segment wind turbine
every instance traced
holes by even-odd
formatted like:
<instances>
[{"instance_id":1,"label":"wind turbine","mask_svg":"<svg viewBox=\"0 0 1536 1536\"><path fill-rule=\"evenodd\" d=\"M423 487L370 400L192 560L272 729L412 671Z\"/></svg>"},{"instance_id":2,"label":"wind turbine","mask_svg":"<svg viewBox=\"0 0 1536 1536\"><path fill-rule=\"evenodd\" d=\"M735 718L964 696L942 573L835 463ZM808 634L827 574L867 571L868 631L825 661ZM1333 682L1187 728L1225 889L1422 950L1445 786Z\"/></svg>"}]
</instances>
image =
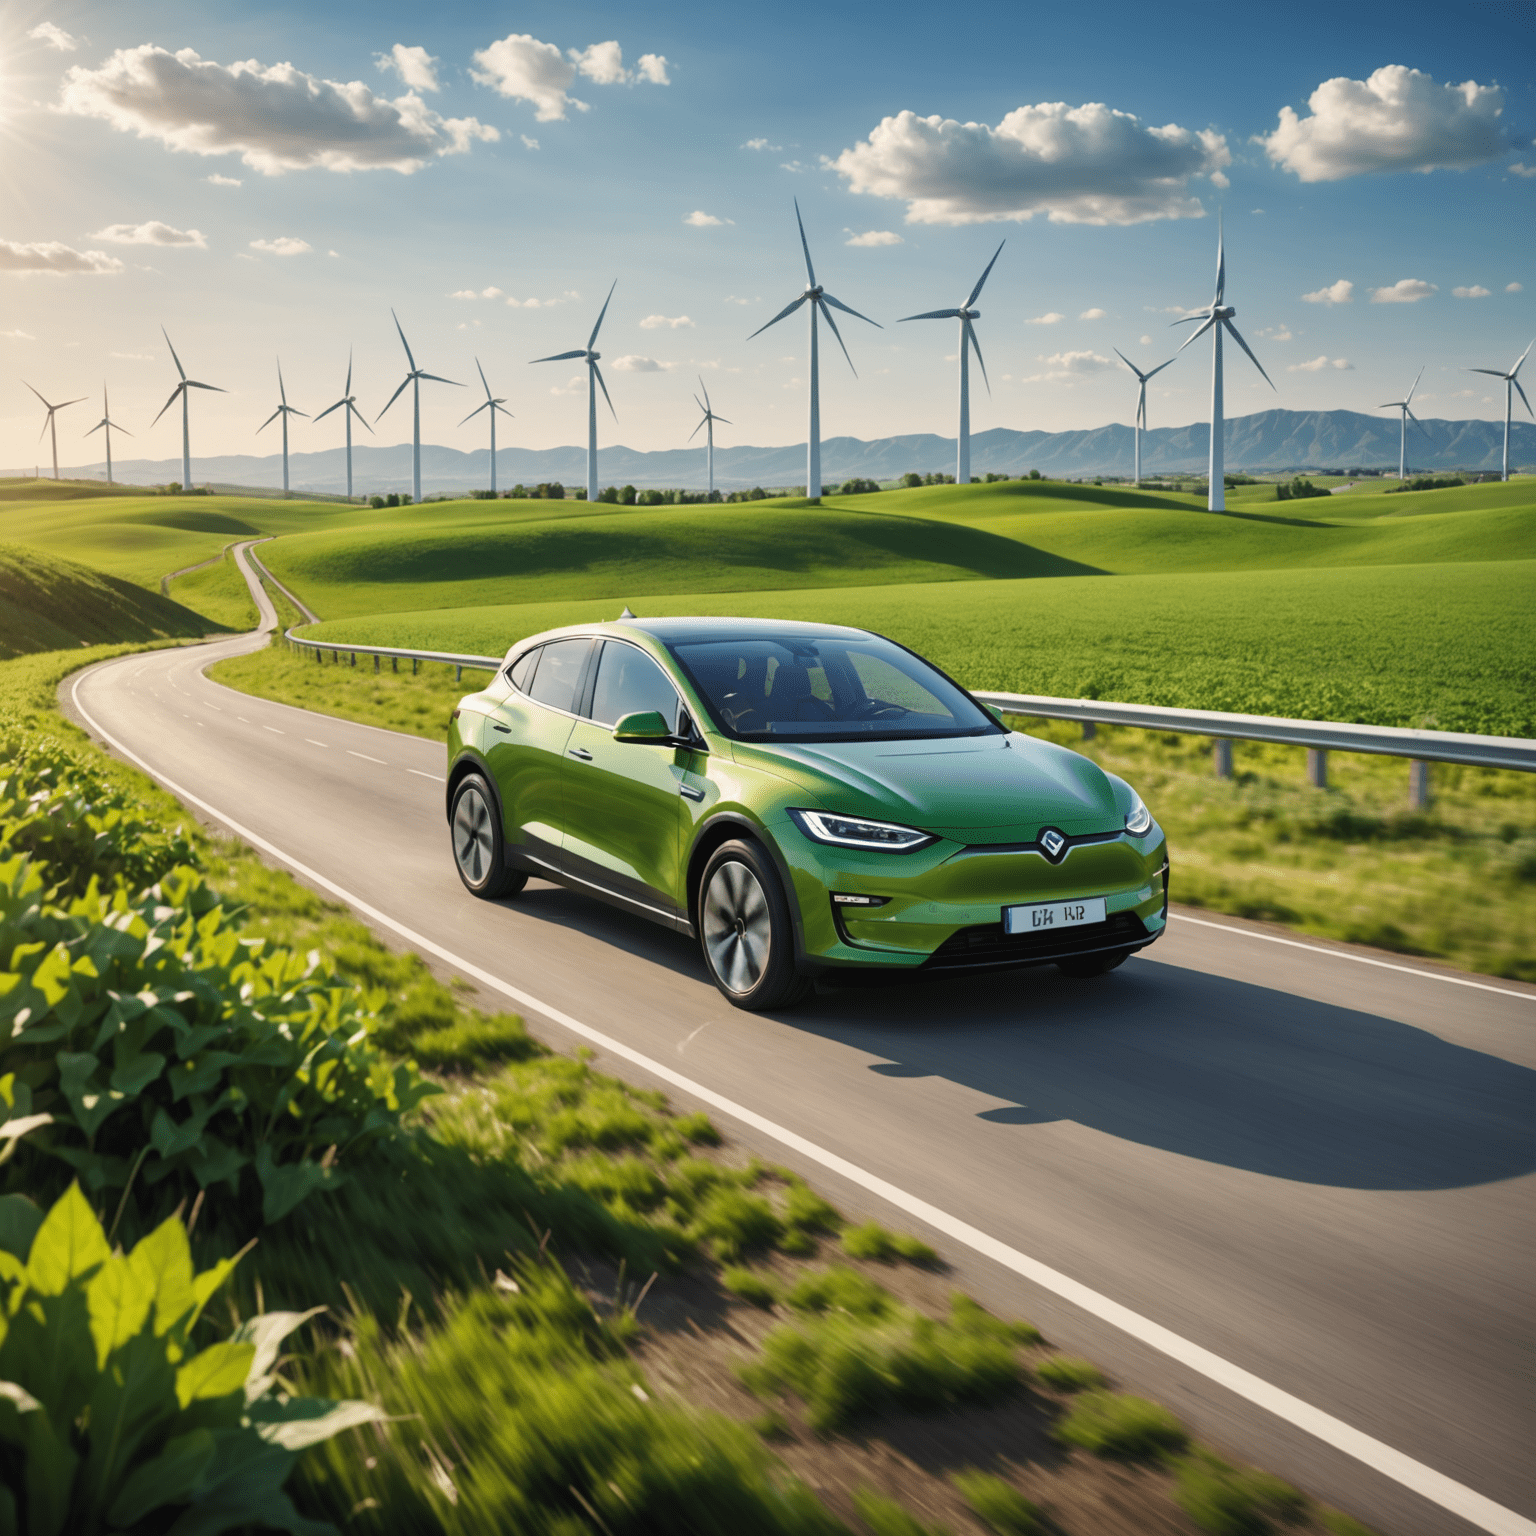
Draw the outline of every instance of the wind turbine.
<instances>
[{"instance_id":1,"label":"wind turbine","mask_svg":"<svg viewBox=\"0 0 1536 1536\"><path fill-rule=\"evenodd\" d=\"M490 489L494 498L496 490L496 431L495 418L498 411L513 420L513 413L505 411L503 398L492 397L483 369L476 357L476 363L486 395L486 401L466 416L460 424L464 424L482 411L489 411L490 435Z\"/></svg>"},{"instance_id":2,"label":"wind turbine","mask_svg":"<svg viewBox=\"0 0 1536 1536\"><path fill-rule=\"evenodd\" d=\"M1150 379L1172 363L1173 358L1144 373L1117 349L1113 348L1121 359L1139 380L1139 392L1135 423L1134 452L1134 485L1139 488L1141 477L1141 457L1142 435L1146 427L1146 389Z\"/></svg>"},{"instance_id":3,"label":"wind turbine","mask_svg":"<svg viewBox=\"0 0 1536 1536\"><path fill-rule=\"evenodd\" d=\"M594 503L597 499L597 433L596 390L599 386L616 422L617 417L598 366L600 353L593 349L616 285L616 278L592 331L586 348L573 350L531 361L535 363L579 359L583 359L588 366L589 400L589 429L587 471L587 500Z\"/></svg>"},{"instance_id":4,"label":"wind turbine","mask_svg":"<svg viewBox=\"0 0 1536 1536\"><path fill-rule=\"evenodd\" d=\"M959 425L957 439L956 484L970 484L970 416L968 370L968 349L974 345L989 395L990 387L981 350L971 322L980 316L980 311L972 308L1004 246L1002 242L963 305L957 309L939 310L907 317L902 321L926 319L958 319L960 324L959 367Z\"/></svg>"},{"instance_id":5,"label":"wind turbine","mask_svg":"<svg viewBox=\"0 0 1536 1536\"><path fill-rule=\"evenodd\" d=\"M1225 511L1224 488L1224 452L1223 329L1229 332L1271 387L1275 387L1251 350L1232 324L1235 308L1224 304L1224 235L1219 226L1217 275L1214 298L1210 307L1172 323L1177 326L1196 319L1202 322L1181 348L1180 353L1208 330L1213 333L1212 411L1208 480L1208 510Z\"/></svg>"},{"instance_id":6,"label":"wind turbine","mask_svg":"<svg viewBox=\"0 0 1536 1536\"><path fill-rule=\"evenodd\" d=\"M180 395L183 407L183 490L188 491L192 490L190 466L189 419L188 402L190 389L195 388L217 392L227 392L220 387L190 380L186 374L163 326L162 331L180 376L180 381L152 424L156 424Z\"/></svg>"},{"instance_id":7,"label":"wind turbine","mask_svg":"<svg viewBox=\"0 0 1536 1536\"><path fill-rule=\"evenodd\" d=\"M1410 418L1422 429L1417 418L1412 415L1410 403L1424 370L1421 366L1419 374L1404 399L1397 402L1389 402L1377 407L1381 409L1395 408L1401 411L1401 424L1399 480L1406 480L1406 427Z\"/></svg>"},{"instance_id":8,"label":"wind turbine","mask_svg":"<svg viewBox=\"0 0 1536 1536\"><path fill-rule=\"evenodd\" d=\"M413 502L419 505L421 498L421 450L419 382L424 379L464 387L456 382L427 373L417 367L397 317L392 308L391 313L407 356L410 371L387 403L376 419L380 419L409 384L413 387L414 416L413 421Z\"/></svg>"},{"instance_id":9,"label":"wind turbine","mask_svg":"<svg viewBox=\"0 0 1536 1536\"><path fill-rule=\"evenodd\" d=\"M280 404L273 413L257 430L258 434L274 420L281 418L282 430L283 483L285 497L289 492L289 461L288 416L295 415L307 418L307 414L288 405L286 401L286 393L279 359L278 372L280 388Z\"/></svg>"},{"instance_id":10,"label":"wind turbine","mask_svg":"<svg viewBox=\"0 0 1536 1536\"><path fill-rule=\"evenodd\" d=\"M86 397L78 397L72 400L55 404L49 403L33 386L22 381L31 392L45 405L47 412L43 428L39 436L39 441L45 433L51 433L52 439L53 477L57 481L59 477L55 419L57 411L75 403L79 403Z\"/></svg>"},{"instance_id":11,"label":"wind turbine","mask_svg":"<svg viewBox=\"0 0 1536 1536\"><path fill-rule=\"evenodd\" d=\"M351 420L354 416L371 434L373 430L356 406L351 386L352 366L352 356L349 350L349 361L343 397L314 418L315 424L336 409L344 409L344 419L346 430L347 497L351 501L353 493L352 446Z\"/></svg>"},{"instance_id":12,"label":"wind turbine","mask_svg":"<svg viewBox=\"0 0 1536 1536\"><path fill-rule=\"evenodd\" d=\"M1529 412L1536 418L1517 375L1536 342L1534 340L1507 373L1489 369L1463 369L1501 378L1506 383L1506 405L1502 479L1507 482L1509 478L1509 456L1512 408L1512 391L1518 391Z\"/></svg>"},{"instance_id":13,"label":"wind turbine","mask_svg":"<svg viewBox=\"0 0 1536 1536\"><path fill-rule=\"evenodd\" d=\"M853 373L858 377L831 313L833 307L882 329L878 324L837 300L817 284L797 200L795 208L807 273L807 285L803 294L746 339L751 339L782 320L809 301L810 307L809 375L810 391L806 496L813 501L819 501L821 493L819 389L819 361L817 319L819 311L836 337Z\"/></svg>"},{"instance_id":14,"label":"wind turbine","mask_svg":"<svg viewBox=\"0 0 1536 1536\"><path fill-rule=\"evenodd\" d=\"M103 404L104 414L102 420L84 435L88 437L96 431L105 429L107 480L109 485L113 483L112 473L111 440L111 430L127 431L111 421L108 405L107 388L104 382L103 393Z\"/></svg>"},{"instance_id":15,"label":"wind turbine","mask_svg":"<svg viewBox=\"0 0 1536 1536\"><path fill-rule=\"evenodd\" d=\"M728 420L713 413L706 387L700 375L700 383L704 398L701 402L696 394L695 401L703 413L703 417L689 437L690 443L700 430L706 429L708 496L712 500L714 492L713 467L713 424L717 421L727 424L731 424Z\"/></svg>"}]
</instances>

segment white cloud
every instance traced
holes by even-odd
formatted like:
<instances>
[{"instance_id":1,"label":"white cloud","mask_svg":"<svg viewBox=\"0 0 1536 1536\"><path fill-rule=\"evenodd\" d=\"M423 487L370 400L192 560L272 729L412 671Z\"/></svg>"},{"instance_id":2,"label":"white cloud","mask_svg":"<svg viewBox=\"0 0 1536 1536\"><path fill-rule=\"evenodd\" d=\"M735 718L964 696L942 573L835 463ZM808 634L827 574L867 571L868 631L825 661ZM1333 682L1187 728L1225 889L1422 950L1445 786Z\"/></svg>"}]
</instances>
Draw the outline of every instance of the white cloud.
<instances>
[{"instance_id":1,"label":"white cloud","mask_svg":"<svg viewBox=\"0 0 1536 1536\"><path fill-rule=\"evenodd\" d=\"M505 301L508 306L535 309L553 307L563 302L579 299L579 293L574 290L568 290L561 297L542 299L532 297L523 300L511 295Z\"/></svg>"},{"instance_id":2,"label":"white cloud","mask_svg":"<svg viewBox=\"0 0 1536 1536\"><path fill-rule=\"evenodd\" d=\"M1305 302L1328 305L1335 305L1353 302L1354 284L1350 281L1341 279L1333 284L1310 293L1306 293L1301 296Z\"/></svg>"},{"instance_id":3,"label":"white cloud","mask_svg":"<svg viewBox=\"0 0 1536 1536\"><path fill-rule=\"evenodd\" d=\"M784 146L770 143L768 139L762 137L747 140L739 147L756 151L781 152Z\"/></svg>"},{"instance_id":4,"label":"white cloud","mask_svg":"<svg viewBox=\"0 0 1536 1536\"><path fill-rule=\"evenodd\" d=\"M1143 335L1140 339L1140 345L1147 346L1152 345L1152 337L1149 335Z\"/></svg>"},{"instance_id":5,"label":"white cloud","mask_svg":"<svg viewBox=\"0 0 1536 1536\"><path fill-rule=\"evenodd\" d=\"M743 306L747 306L757 302L761 302L761 298L750 299L733 295L726 297L724 302Z\"/></svg>"},{"instance_id":6,"label":"white cloud","mask_svg":"<svg viewBox=\"0 0 1536 1536\"><path fill-rule=\"evenodd\" d=\"M78 40L51 21L43 21L29 31L27 37L41 41L57 51L66 52L75 51L79 45Z\"/></svg>"},{"instance_id":7,"label":"white cloud","mask_svg":"<svg viewBox=\"0 0 1536 1536\"><path fill-rule=\"evenodd\" d=\"M1262 338L1277 342L1288 342L1294 339L1293 334L1286 324L1282 323L1274 327L1259 330L1257 334Z\"/></svg>"},{"instance_id":8,"label":"white cloud","mask_svg":"<svg viewBox=\"0 0 1536 1536\"><path fill-rule=\"evenodd\" d=\"M599 84L613 84L627 82L631 76L622 64L622 51L617 41L611 40L591 45L582 50L568 50L568 56L579 72Z\"/></svg>"},{"instance_id":9,"label":"white cloud","mask_svg":"<svg viewBox=\"0 0 1536 1536\"><path fill-rule=\"evenodd\" d=\"M682 220L687 225L698 228L715 227L722 227L729 224L734 224L733 220L720 218L700 210L694 210Z\"/></svg>"},{"instance_id":10,"label":"white cloud","mask_svg":"<svg viewBox=\"0 0 1536 1536\"><path fill-rule=\"evenodd\" d=\"M793 173L803 173L809 168L798 160L789 162L781 163L779 169Z\"/></svg>"},{"instance_id":11,"label":"white cloud","mask_svg":"<svg viewBox=\"0 0 1536 1536\"><path fill-rule=\"evenodd\" d=\"M496 141L499 131L472 118L446 119L429 109L413 92L390 102L359 82L339 83L307 74L286 63L265 67L253 59L224 67L186 48L174 54L152 45L117 50L99 68L72 67L65 75L60 104L66 113L103 119L118 130L161 141L171 150L206 155L238 153L246 164L268 176L315 166L339 172L385 168L409 175L434 157L467 151L474 140Z\"/></svg>"},{"instance_id":12,"label":"white cloud","mask_svg":"<svg viewBox=\"0 0 1536 1536\"><path fill-rule=\"evenodd\" d=\"M1296 174L1304 182L1330 181L1368 172L1427 171L1439 168L1465 168L1487 162L1504 152L1509 143L1499 121L1505 96L1501 88L1473 83L1438 85L1431 76L1397 64L1376 69L1365 82L1338 76L1320 83L1309 99L1310 117L1302 118L1289 106L1281 108L1277 130L1259 140L1271 161Z\"/></svg>"},{"instance_id":13,"label":"white cloud","mask_svg":"<svg viewBox=\"0 0 1536 1536\"><path fill-rule=\"evenodd\" d=\"M1330 359L1324 354L1311 360L1287 366L1287 371L1296 372L1318 372L1330 369L1345 371L1353 371L1354 365L1345 358Z\"/></svg>"},{"instance_id":14,"label":"white cloud","mask_svg":"<svg viewBox=\"0 0 1536 1536\"><path fill-rule=\"evenodd\" d=\"M476 69L471 72L476 80L495 89L505 97L527 101L535 105L537 121L565 120L569 107L586 112L588 104L570 96L568 92L576 77L576 66L568 61L557 47L524 34L511 34L474 54Z\"/></svg>"},{"instance_id":15,"label":"white cloud","mask_svg":"<svg viewBox=\"0 0 1536 1536\"><path fill-rule=\"evenodd\" d=\"M1486 297L1491 296L1491 290L1480 285L1454 287L1452 291L1454 297L1465 299Z\"/></svg>"},{"instance_id":16,"label":"white cloud","mask_svg":"<svg viewBox=\"0 0 1536 1536\"><path fill-rule=\"evenodd\" d=\"M669 85L668 62L663 55L649 53L641 55L638 61L638 72L640 79L646 82L661 85Z\"/></svg>"},{"instance_id":17,"label":"white cloud","mask_svg":"<svg viewBox=\"0 0 1536 1536\"><path fill-rule=\"evenodd\" d=\"M409 89L436 92L440 89L436 68L440 61L429 54L424 47L396 43L389 54L376 56L376 63L381 70L393 70Z\"/></svg>"},{"instance_id":18,"label":"white cloud","mask_svg":"<svg viewBox=\"0 0 1536 1536\"><path fill-rule=\"evenodd\" d=\"M540 147L540 141L536 138L522 133L520 137L525 147L530 150L538 150Z\"/></svg>"},{"instance_id":19,"label":"white cloud","mask_svg":"<svg viewBox=\"0 0 1536 1536\"><path fill-rule=\"evenodd\" d=\"M1052 311L1039 316L1028 319L1026 323L1034 325L1054 325L1065 319L1065 315L1059 312Z\"/></svg>"},{"instance_id":20,"label":"white cloud","mask_svg":"<svg viewBox=\"0 0 1536 1536\"><path fill-rule=\"evenodd\" d=\"M1522 178L1529 178L1536 177L1536 166L1527 166L1520 162L1516 162L1507 167L1508 172Z\"/></svg>"},{"instance_id":21,"label":"white cloud","mask_svg":"<svg viewBox=\"0 0 1536 1536\"><path fill-rule=\"evenodd\" d=\"M116 274L124 269L123 261L99 251L78 251L61 242L54 241L26 244L0 239L0 272L23 274L41 273L58 276L80 274Z\"/></svg>"},{"instance_id":22,"label":"white cloud","mask_svg":"<svg viewBox=\"0 0 1536 1536\"><path fill-rule=\"evenodd\" d=\"M1093 102L1073 109L1059 102L1022 106L1007 114L996 127L904 112L883 119L864 142L842 152L832 164L855 192L906 200L908 222L957 225L1000 220L1026 220L1041 212L1056 223L1131 224L1153 219L1200 216L1204 210L1187 189L1190 177L1218 173L1232 159L1223 137L1210 130L1193 131L1173 125L1151 128L1132 115Z\"/></svg>"},{"instance_id":23,"label":"white cloud","mask_svg":"<svg viewBox=\"0 0 1536 1536\"><path fill-rule=\"evenodd\" d=\"M866 248L896 246L904 243L903 237L891 231L871 230L856 234L848 230L851 237L844 243L849 246Z\"/></svg>"},{"instance_id":24,"label":"white cloud","mask_svg":"<svg viewBox=\"0 0 1536 1536\"><path fill-rule=\"evenodd\" d=\"M639 355L626 355L614 359L612 366L616 371L649 373L664 371L663 365L653 358Z\"/></svg>"},{"instance_id":25,"label":"white cloud","mask_svg":"<svg viewBox=\"0 0 1536 1536\"><path fill-rule=\"evenodd\" d=\"M449 297L460 300L495 299L503 296L503 290L492 285L477 291L472 288L468 288L452 292Z\"/></svg>"},{"instance_id":26,"label":"white cloud","mask_svg":"<svg viewBox=\"0 0 1536 1536\"><path fill-rule=\"evenodd\" d=\"M1390 286L1371 289L1370 294L1370 303L1415 303L1438 292L1437 285L1414 279L1402 279Z\"/></svg>"},{"instance_id":27,"label":"white cloud","mask_svg":"<svg viewBox=\"0 0 1536 1536\"><path fill-rule=\"evenodd\" d=\"M1062 351L1051 355L1041 355L1040 360L1046 364L1048 371L1024 378L1023 382L1036 382L1072 379L1097 373L1116 366L1114 361L1090 350Z\"/></svg>"},{"instance_id":28,"label":"white cloud","mask_svg":"<svg viewBox=\"0 0 1536 1536\"><path fill-rule=\"evenodd\" d=\"M1258 216L1264 215L1265 210L1261 208L1255 208L1251 210L1251 214Z\"/></svg>"},{"instance_id":29,"label":"white cloud","mask_svg":"<svg viewBox=\"0 0 1536 1536\"><path fill-rule=\"evenodd\" d=\"M340 258L340 253L333 249L327 250L327 256L331 258Z\"/></svg>"},{"instance_id":30,"label":"white cloud","mask_svg":"<svg viewBox=\"0 0 1536 1536\"><path fill-rule=\"evenodd\" d=\"M244 184L241 180L214 173L204 178L208 183L217 186L238 187Z\"/></svg>"},{"instance_id":31,"label":"white cloud","mask_svg":"<svg viewBox=\"0 0 1536 1536\"><path fill-rule=\"evenodd\" d=\"M671 318L661 314L653 314L645 317L639 323L640 328L651 329L669 328L674 329L695 327L695 322L686 315Z\"/></svg>"},{"instance_id":32,"label":"white cloud","mask_svg":"<svg viewBox=\"0 0 1536 1536\"><path fill-rule=\"evenodd\" d=\"M36 337L19 329L0 332L0 336L7 339L24 340L35 340Z\"/></svg>"},{"instance_id":33,"label":"white cloud","mask_svg":"<svg viewBox=\"0 0 1536 1536\"><path fill-rule=\"evenodd\" d=\"M1080 313L1079 319L1084 320L1097 320L1106 318L1107 311L1099 307L1092 307Z\"/></svg>"},{"instance_id":34,"label":"white cloud","mask_svg":"<svg viewBox=\"0 0 1536 1536\"><path fill-rule=\"evenodd\" d=\"M1517 281L1507 284L1504 291L1507 293L1518 293L1523 291L1523 285Z\"/></svg>"},{"instance_id":35,"label":"white cloud","mask_svg":"<svg viewBox=\"0 0 1536 1536\"><path fill-rule=\"evenodd\" d=\"M269 254L286 257L311 252L313 248L309 243L296 237L281 236L270 239L258 239L250 242L251 248Z\"/></svg>"},{"instance_id":36,"label":"white cloud","mask_svg":"<svg viewBox=\"0 0 1536 1536\"><path fill-rule=\"evenodd\" d=\"M89 237L119 244L167 246L189 246L206 249L206 240L202 233L194 229L183 231L157 220L151 220L138 225L115 224L95 233Z\"/></svg>"}]
</instances>

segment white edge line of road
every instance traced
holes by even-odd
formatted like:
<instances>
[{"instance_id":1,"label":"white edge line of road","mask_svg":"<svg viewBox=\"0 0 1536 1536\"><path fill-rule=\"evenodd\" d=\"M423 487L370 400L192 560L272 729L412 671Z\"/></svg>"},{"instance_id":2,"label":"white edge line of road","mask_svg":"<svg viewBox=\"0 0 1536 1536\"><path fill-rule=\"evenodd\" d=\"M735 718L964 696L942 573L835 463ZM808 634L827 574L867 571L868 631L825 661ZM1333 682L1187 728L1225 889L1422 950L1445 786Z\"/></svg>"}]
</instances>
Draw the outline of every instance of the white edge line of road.
<instances>
[{"instance_id":1,"label":"white edge line of road","mask_svg":"<svg viewBox=\"0 0 1536 1536\"><path fill-rule=\"evenodd\" d=\"M1182 1364L1494 1536L1536 1536L1536 1523L1378 1440L853 1163L561 1011L471 963L354 895L162 774L102 728L79 701L79 684L91 672L83 672L72 685L71 698L80 714L105 742L188 804L217 819L241 837L376 922L509 999L794 1150L975 1251Z\"/></svg>"},{"instance_id":2,"label":"white edge line of road","mask_svg":"<svg viewBox=\"0 0 1536 1536\"><path fill-rule=\"evenodd\" d=\"M1355 954L1322 946L1192 917L1182 913L1175 913L1176 922L1182 925L1187 923L1214 929L1248 938L1270 942L1348 961L1404 973L1448 984L1453 984L1521 999L1528 1002L1536 1002L1536 995L1507 988Z\"/></svg>"}]
</instances>

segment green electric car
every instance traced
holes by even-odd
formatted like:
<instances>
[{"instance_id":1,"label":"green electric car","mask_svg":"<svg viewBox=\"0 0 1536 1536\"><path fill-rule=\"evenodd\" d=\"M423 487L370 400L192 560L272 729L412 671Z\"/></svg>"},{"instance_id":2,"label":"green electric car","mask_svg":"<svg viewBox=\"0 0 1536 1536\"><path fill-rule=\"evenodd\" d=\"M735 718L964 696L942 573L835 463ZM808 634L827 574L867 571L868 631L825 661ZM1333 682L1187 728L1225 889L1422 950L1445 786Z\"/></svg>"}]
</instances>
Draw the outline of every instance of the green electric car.
<instances>
[{"instance_id":1,"label":"green electric car","mask_svg":"<svg viewBox=\"0 0 1536 1536\"><path fill-rule=\"evenodd\" d=\"M450 721L447 808L454 859L465 887L485 899L512 896L533 876L564 884L698 938L709 974L732 1005L753 1010L788 1007L818 979L847 980L877 972L947 975L987 968L1053 964L1071 977L1098 976L1159 937L1166 923L1169 868L1166 838L1133 788L1081 755L1010 730L949 677L898 643L861 629L783 621L708 618L626 619L535 635L513 647L490 685L462 700Z\"/></svg>"}]
</instances>

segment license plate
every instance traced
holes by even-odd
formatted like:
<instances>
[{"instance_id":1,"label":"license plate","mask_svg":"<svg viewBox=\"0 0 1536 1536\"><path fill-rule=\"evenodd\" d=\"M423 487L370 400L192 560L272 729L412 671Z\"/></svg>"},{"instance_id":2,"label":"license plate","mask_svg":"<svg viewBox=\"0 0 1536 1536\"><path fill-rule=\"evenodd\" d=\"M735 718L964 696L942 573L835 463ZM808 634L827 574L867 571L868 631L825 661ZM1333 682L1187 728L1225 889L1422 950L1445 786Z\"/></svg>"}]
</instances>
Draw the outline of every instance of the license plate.
<instances>
[{"instance_id":1,"label":"license plate","mask_svg":"<svg viewBox=\"0 0 1536 1536\"><path fill-rule=\"evenodd\" d=\"M1011 934L1048 932L1053 930L1105 922L1107 915L1105 898L1090 898L1081 900L1039 905L1010 906L1003 909L1004 930Z\"/></svg>"}]
</instances>

